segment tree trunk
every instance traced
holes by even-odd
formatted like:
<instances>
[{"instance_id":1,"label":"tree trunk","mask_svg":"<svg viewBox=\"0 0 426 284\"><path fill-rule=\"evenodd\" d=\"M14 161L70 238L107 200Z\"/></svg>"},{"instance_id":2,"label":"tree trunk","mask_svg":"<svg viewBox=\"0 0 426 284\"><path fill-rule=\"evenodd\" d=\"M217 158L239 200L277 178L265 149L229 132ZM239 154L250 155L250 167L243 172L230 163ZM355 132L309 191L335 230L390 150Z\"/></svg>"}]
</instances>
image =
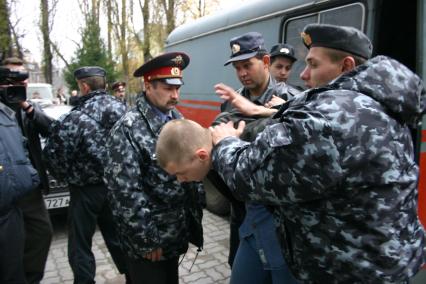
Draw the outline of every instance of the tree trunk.
<instances>
[{"instance_id":1,"label":"tree trunk","mask_svg":"<svg viewBox=\"0 0 426 284\"><path fill-rule=\"evenodd\" d=\"M111 0L107 0L106 2L107 10L107 44L108 54L109 60L112 60L112 27L113 26L112 19L112 13L111 8L112 10L111 4Z\"/></svg>"},{"instance_id":2,"label":"tree trunk","mask_svg":"<svg viewBox=\"0 0 426 284\"><path fill-rule=\"evenodd\" d=\"M6 58L12 56L12 50L11 29L10 21L9 17L10 17L8 5L7 0L0 0L0 61L2 61Z\"/></svg>"},{"instance_id":3,"label":"tree trunk","mask_svg":"<svg viewBox=\"0 0 426 284\"><path fill-rule=\"evenodd\" d=\"M162 0L162 2L164 9L166 17L166 33L169 34L174 30L175 26L175 0Z\"/></svg>"},{"instance_id":4,"label":"tree trunk","mask_svg":"<svg viewBox=\"0 0 426 284\"><path fill-rule=\"evenodd\" d=\"M49 19L49 5L48 0L41 0L41 25L40 25L43 41L43 72L46 82L52 84L52 57L53 59L50 43L50 39L49 32L50 34Z\"/></svg>"},{"instance_id":5,"label":"tree trunk","mask_svg":"<svg viewBox=\"0 0 426 284\"><path fill-rule=\"evenodd\" d=\"M123 72L125 77L125 81L128 81L129 70L128 57L128 48L126 32L127 26L127 11L126 0L122 0L121 21L120 29L121 31L121 43L120 41L121 49L122 64Z\"/></svg>"},{"instance_id":6,"label":"tree trunk","mask_svg":"<svg viewBox=\"0 0 426 284\"><path fill-rule=\"evenodd\" d=\"M149 0L144 0L144 4L142 8L143 22L143 33L144 37L143 42L143 55L144 61L149 61L152 57L152 56L150 52L151 45L150 44L150 26L149 22L150 14L149 4Z\"/></svg>"}]
</instances>

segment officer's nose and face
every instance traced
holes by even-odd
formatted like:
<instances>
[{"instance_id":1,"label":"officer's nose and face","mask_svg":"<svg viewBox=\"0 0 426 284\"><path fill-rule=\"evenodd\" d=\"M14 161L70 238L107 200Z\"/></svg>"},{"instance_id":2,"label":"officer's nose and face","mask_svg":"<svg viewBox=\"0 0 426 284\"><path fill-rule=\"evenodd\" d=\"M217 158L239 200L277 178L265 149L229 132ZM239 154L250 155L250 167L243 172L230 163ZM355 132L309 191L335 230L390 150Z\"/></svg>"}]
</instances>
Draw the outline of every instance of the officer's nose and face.
<instances>
[{"instance_id":1,"label":"officer's nose and face","mask_svg":"<svg viewBox=\"0 0 426 284\"><path fill-rule=\"evenodd\" d=\"M160 80L149 81L146 85L145 83L146 90L146 94L149 101L157 108L161 111L165 113L175 108L179 101L179 90L181 85L168 84Z\"/></svg>"},{"instance_id":2,"label":"officer's nose and face","mask_svg":"<svg viewBox=\"0 0 426 284\"><path fill-rule=\"evenodd\" d=\"M272 61L270 71L272 76L279 82L286 82L288 78L292 68L293 62L291 59L280 56L277 56L270 60Z\"/></svg>"},{"instance_id":3,"label":"officer's nose and face","mask_svg":"<svg viewBox=\"0 0 426 284\"><path fill-rule=\"evenodd\" d=\"M343 73L344 69L342 60L335 61L334 63L328 53L330 49L322 47L314 47L310 48L305 60L307 65L300 75L300 77L305 83L308 88L314 88L324 86L337 77Z\"/></svg>"},{"instance_id":4,"label":"officer's nose and face","mask_svg":"<svg viewBox=\"0 0 426 284\"><path fill-rule=\"evenodd\" d=\"M124 100L125 94L125 88L123 86L119 86L114 92L114 97L115 95L118 99L123 100Z\"/></svg>"},{"instance_id":5,"label":"officer's nose and face","mask_svg":"<svg viewBox=\"0 0 426 284\"><path fill-rule=\"evenodd\" d=\"M233 62L232 64L236 72L238 78L243 86L249 89L253 89L262 86L264 82L268 79L269 73L269 56L266 56L262 59L254 57L245 60L237 61Z\"/></svg>"},{"instance_id":6,"label":"officer's nose and face","mask_svg":"<svg viewBox=\"0 0 426 284\"><path fill-rule=\"evenodd\" d=\"M368 37L358 29L351 27L330 25L326 24L308 24L300 35L304 44L309 50L305 60L306 62L306 67L300 75L300 78L305 81L305 85L310 88L319 87L324 86L344 73L354 69L356 65L370 58L372 54L372 45ZM359 60L357 64L354 56Z\"/></svg>"}]
</instances>

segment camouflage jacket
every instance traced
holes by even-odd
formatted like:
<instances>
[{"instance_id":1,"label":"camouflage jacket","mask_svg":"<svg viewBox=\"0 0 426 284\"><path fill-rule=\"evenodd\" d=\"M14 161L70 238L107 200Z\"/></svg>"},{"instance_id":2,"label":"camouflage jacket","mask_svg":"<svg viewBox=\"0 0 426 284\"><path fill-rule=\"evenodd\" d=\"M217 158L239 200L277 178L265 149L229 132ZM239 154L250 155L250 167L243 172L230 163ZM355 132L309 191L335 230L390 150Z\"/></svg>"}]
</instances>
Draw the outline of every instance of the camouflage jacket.
<instances>
[{"instance_id":1,"label":"camouflage jacket","mask_svg":"<svg viewBox=\"0 0 426 284\"><path fill-rule=\"evenodd\" d=\"M309 90L298 96L280 110L277 117L280 122L266 127L251 144L232 137L224 138L213 150L213 166L239 198L280 206L282 247L288 264L297 279L309 283L384 283L401 282L416 273L424 260L425 233L417 217L417 194L418 166L414 163L413 144L408 125L415 124L420 112L420 97L423 87L420 78L398 62L383 56L379 56L339 77L323 88Z\"/></svg>"},{"instance_id":2,"label":"camouflage jacket","mask_svg":"<svg viewBox=\"0 0 426 284\"><path fill-rule=\"evenodd\" d=\"M245 116L240 113L227 102L225 102L221 107L222 111L215 119L211 125L216 125L223 122L233 121L237 127L238 122L242 120L246 121L246 125L244 132L240 138L245 141L253 141L258 133L259 133L264 129L266 125L271 124L271 118L266 118L254 116ZM269 101L270 101L273 95L277 96L287 101L291 99L296 95L300 93L300 91L289 85L282 82L278 82L271 77L270 77L268 86L265 92L255 100L252 102L258 105L264 105ZM236 91L246 98L250 100L249 91L244 87Z\"/></svg>"},{"instance_id":3,"label":"camouflage jacket","mask_svg":"<svg viewBox=\"0 0 426 284\"><path fill-rule=\"evenodd\" d=\"M79 104L66 114L53 123L43 151L45 162L48 167L49 171L55 178L67 181L70 185L79 186L102 183L103 171L103 161L106 155L106 140L112 127L125 112L125 105L113 96L107 95L105 91L94 91L83 97L79 100Z\"/></svg>"},{"instance_id":4,"label":"camouflage jacket","mask_svg":"<svg viewBox=\"0 0 426 284\"><path fill-rule=\"evenodd\" d=\"M157 165L155 153L156 141L161 128L165 124L145 99L145 95L140 95L137 100L135 108L130 109L114 127L107 144L108 152L105 170L105 182L108 188L108 193L113 215L117 224L123 250L133 259L142 259L144 254L158 248L162 248L164 257L168 258L175 257L187 251L189 241L194 242L197 246L202 247L202 229L201 225L202 211L200 204L203 190L200 183L179 183L175 177L169 175ZM176 110L172 110L173 119L181 118L181 114Z\"/></svg>"}]
</instances>

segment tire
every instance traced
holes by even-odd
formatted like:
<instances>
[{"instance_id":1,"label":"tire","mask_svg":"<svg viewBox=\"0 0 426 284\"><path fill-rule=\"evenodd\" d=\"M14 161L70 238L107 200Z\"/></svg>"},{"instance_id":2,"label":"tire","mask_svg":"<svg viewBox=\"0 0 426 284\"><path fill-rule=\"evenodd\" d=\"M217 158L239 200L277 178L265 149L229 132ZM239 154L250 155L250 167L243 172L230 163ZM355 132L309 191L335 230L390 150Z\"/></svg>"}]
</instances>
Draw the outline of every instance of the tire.
<instances>
[{"instance_id":1,"label":"tire","mask_svg":"<svg viewBox=\"0 0 426 284\"><path fill-rule=\"evenodd\" d=\"M202 182L204 183L204 188L206 193L206 197L207 209L211 212L217 215L224 216L225 216L229 215L230 211L230 203L213 185L208 179L206 179Z\"/></svg>"}]
</instances>

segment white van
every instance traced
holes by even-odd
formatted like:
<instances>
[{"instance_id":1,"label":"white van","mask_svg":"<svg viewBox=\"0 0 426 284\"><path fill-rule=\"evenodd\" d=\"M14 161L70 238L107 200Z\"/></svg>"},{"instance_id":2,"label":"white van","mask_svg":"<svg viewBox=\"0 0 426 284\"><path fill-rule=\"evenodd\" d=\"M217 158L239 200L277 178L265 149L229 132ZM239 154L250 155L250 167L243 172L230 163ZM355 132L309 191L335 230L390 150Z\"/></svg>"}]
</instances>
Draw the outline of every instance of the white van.
<instances>
[{"instance_id":1,"label":"white van","mask_svg":"<svg viewBox=\"0 0 426 284\"><path fill-rule=\"evenodd\" d=\"M57 104L57 100L54 98L52 85L47 83L29 83L27 87L27 99L32 102L35 102L41 105L42 107L48 105Z\"/></svg>"}]
</instances>

